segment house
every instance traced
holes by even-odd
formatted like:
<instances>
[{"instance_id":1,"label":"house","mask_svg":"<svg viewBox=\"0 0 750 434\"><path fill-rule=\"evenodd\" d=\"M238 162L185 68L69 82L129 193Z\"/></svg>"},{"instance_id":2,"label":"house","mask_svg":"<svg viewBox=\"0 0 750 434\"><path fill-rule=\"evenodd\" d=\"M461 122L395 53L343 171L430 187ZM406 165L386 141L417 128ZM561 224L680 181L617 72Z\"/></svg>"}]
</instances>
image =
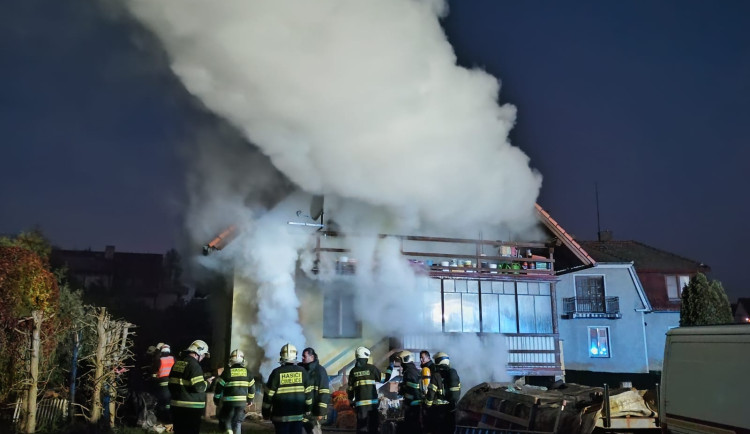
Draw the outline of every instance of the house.
<instances>
[{"instance_id":1,"label":"house","mask_svg":"<svg viewBox=\"0 0 750 434\"><path fill-rule=\"evenodd\" d=\"M76 286L82 288L96 299L115 301L121 299L138 300L152 308L162 309L176 302L180 295L180 291L168 289L165 284L164 254L116 252L114 246L106 246L105 251L53 249L50 256L50 264L56 268L66 267L69 277Z\"/></svg>"},{"instance_id":2,"label":"house","mask_svg":"<svg viewBox=\"0 0 750 434\"><path fill-rule=\"evenodd\" d=\"M312 233L312 261L299 261L295 279L295 290L299 303L299 319L307 344L315 348L330 375L342 375L352 366L354 349L362 344L370 347L375 365L383 366L395 349L442 351L448 351L454 361L467 360L465 374L470 367L489 365L507 378L520 376L553 378L562 374L562 361L559 342L557 303L558 270L575 270L593 266L595 262L549 214L537 205L538 240L503 240L490 234L478 239L446 237L439 234L377 235L378 242L395 242L402 261L412 270L403 280L405 287L397 300L377 300L379 305L391 306L395 312L406 303L411 321L408 326L388 329L389 312L379 312L380 316L374 319L363 297L389 297L372 291L363 295L362 280L357 278L358 268L363 266L351 244L355 235L323 230ZM248 331L258 320L257 304L260 292L256 284L246 277L247 273L235 272L232 302L226 317L232 324L215 327L230 334L224 345L225 349L248 345L247 339L255 339ZM491 357L478 353L477 348L492 353ZM213 248L227 236L224 232ZM469 340L476 346L463 346Z\"/></svg>"},{"instance_id":3,"label":"house","mask_svg":"<svg viewBox=\"0 0 750 434\"><path fill-rule=\"evenodd\" d=\"M565 350L566 377L568 381L587 382L592 378L648 379L648 374L656 375L662 368L666 331L679 325L680 296L682 289L696 273L710 271L706 265L636 241L615 241L605 235L598 241L583 241L579 244L597 263L591 268L562 275L558 287L558 303L562 306L560 328L560 334Z\"/></svg>"}]
</instances>

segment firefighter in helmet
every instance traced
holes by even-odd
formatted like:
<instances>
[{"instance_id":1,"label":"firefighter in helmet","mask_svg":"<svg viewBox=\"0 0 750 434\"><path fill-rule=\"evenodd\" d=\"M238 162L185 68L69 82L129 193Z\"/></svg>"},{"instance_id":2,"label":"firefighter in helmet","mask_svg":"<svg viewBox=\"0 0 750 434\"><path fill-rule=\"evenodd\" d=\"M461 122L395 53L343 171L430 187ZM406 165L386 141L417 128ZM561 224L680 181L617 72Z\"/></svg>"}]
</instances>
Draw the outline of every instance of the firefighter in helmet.
<instances>
[{"instance_id":1,"label":"firefighter in helmet","mask_svg":"<svg viewBox=\"0 0 750 434\"><path fill-rule=\"evenodd\" d=\"M169 389L171 396L170 407L172 416L174 432L178 434L199 434L201 418L205 410L206 394L208 383L205 379L200 363L204 358L209 357L208 345L203 340L196 340L191 343L182 354L182 358L173 365L169 377Z\"/></svg>"},{"instance_id":2,"label":"firefighter in helmet","mask_svg":"<svg viewBox=\"0 0 750 434\"><path fill-rule=\"evenodd\" d=\"M312 389L307 372L303 367L297 365L297 349L289 343L281 347L280 354L280 361L281 365L272 371L265 386L262 409L262 415L264 419L269 419L273 422L276 433L303 434L303 419L310 414L312 405Z\"/></svg>"},{"instance_id":3,"label":"firefighter in helmet","mask_svg":"<svg viewBox=\"0 0 750 434\"><path fill-rule=\"evenodd\" d=\"M174 357L171 354L171 349L169 345L164 343L159 343L156 347L159 352L158 356L154 358L151 369L154 395L157 401L155 411L157 418L164 421L168 420L168 414L170 406L170 394L168 386L170 373L175 361Z\"/></svg>"},{"instance_id":4,"label":"firefighter in helmet","mask_svg":"<svg viewBox=\"0 0 750 434\"><path fill-rule=\"evenodd\" d=\"M396 354L395 363L401 366L402 378L399 388L399 393L403 398L402 404L404 407L404 419L399 425L399 432L418 434L422 432L420 419L421 417L422 392L419 384L421 374L419 369L415 366L412 353L405 350Z\"/></svg>"},{"instance_id":5,"label":"firefighter in helmet","mask_svg":"<svg viewBox=\"0 0 750 434\"><path fill-rule=\"evenodd\" d=\"M374 434L378 433L379 418L378 407L378 395L375 382L385 382L385 375L380 372L374 365L369 364L370 350L364 346L360 346L355 351L355 365L349 373L347 392L349 400L354 403L357 420L357 433L367 433Z\"/></svg>"},{"instance_id":6,"label":"firefighter in helmet","mask_svg":"<svg viewBox=\"0 0 750 434\"><path fill-rule=\"evenodd\" d=\"M453 433L455 429L455 412L457 403L460 397L461 389L460 379L455 369L451 368L449 355L443 352L435 353L436 375L441 378L443 387L443 394L438 397L435 403L436 425L440 434L447 433Z\"/></svg>"},{"instance_id":7,"label":"firefighter in helmet","mask_svg":"<svg viewBox=\"0 0 750 434\"><path fill-rule=\"evenodd\" d=\"M255 380L245 367L245 355L240 349L236 349L230 354L229 363L229 369L225 369L217 381L214 397L214 403L221 406L219 417L220 424L223 428L225 434L241 434L241 424L246 415L246 407L253 401L255 394Z\"/></svg>"}]
</instances>

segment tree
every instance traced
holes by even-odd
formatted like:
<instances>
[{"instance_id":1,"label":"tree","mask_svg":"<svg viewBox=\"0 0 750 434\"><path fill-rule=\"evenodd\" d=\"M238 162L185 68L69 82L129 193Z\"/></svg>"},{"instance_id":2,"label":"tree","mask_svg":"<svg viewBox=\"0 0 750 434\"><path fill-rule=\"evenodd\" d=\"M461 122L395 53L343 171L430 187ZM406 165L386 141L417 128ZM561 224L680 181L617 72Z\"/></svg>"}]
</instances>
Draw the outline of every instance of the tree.
<instances>
[{"instance_id":1,"label":"tree","mask_svg":"<svg viewBox=\"0 0 750 434\"><path fill-rule=\"evenodd\" d=\"M24 399L24 421L23 425L25 432L34 432L36 428L36 402L38 389L40 360L45 360L44 353L49 354L54 348L47 339L55 323L47 321L57 311L59 292L55 277L47 268L47 263L34 252L25 247L9 246L1 246L0 251L0 299L4 301L0 306L0 341L3 351L0 355L0 368L3 374L0 378L1 397L6 399L14 392L21 393Z\"/></svg>"},{"instance_id":2,"label":"tree","mask_svg":"<svg viewBox=\"0 0 750 434\"><path fill-rule=\"evenodd\" d=\"M684 289L682 293L682 304L680 312L680 326L691 326L725 324L732 322L732 317L730 304L727 296L720 282L716 280L709 282L704 274L698 272L690 281Z\"/></svg>"}]
</instances>

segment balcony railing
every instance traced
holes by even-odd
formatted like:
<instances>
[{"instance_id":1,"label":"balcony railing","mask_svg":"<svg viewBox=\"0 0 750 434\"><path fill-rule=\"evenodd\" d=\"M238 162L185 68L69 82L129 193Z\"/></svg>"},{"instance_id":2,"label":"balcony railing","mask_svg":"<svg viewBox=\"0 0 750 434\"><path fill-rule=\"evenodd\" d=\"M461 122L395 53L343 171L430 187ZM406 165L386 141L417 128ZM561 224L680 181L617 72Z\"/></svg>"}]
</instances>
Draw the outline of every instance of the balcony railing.
<instances>
[{"instance_id":1,"label":"balcony railing","mask_svg":"<svg viewBox=\"0 0 750 434\"><path fill-rule=\"evenodd\" d=\"M622 317L619 305L619 297L614 296L608 297L577 297L563 298L563 317L568 319L577 318L605 318L616 319Z\"/></svg>"},{"instance_id":2,"label":"balcony railing","mask_svg":"<svg viewBox=\"0 0 750 434\"><path fill-rule=\"evenodd\" d=\"M506 370L509 375L553 376L562 374L559 343L559 338L557 334L478 334L483 347L500 348L507 348L507 359ZM435 334L423 334L395 336L390 338L390 347L410 350L416 353L424 349L442 350L450 353L451 348L460 347L462 333L437 333Z\"/></svg>"}]
</instances>

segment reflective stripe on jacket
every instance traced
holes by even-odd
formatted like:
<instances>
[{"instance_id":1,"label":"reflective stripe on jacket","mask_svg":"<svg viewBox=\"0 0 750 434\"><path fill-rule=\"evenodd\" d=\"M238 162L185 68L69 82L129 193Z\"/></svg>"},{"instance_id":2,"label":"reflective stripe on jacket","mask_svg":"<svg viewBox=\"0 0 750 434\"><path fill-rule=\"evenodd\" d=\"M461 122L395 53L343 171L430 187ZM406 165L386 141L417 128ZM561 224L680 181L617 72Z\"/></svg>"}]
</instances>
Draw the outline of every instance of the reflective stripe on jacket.
<instances>
[{"instance_id":1,"label":"reflective stripe on jacket","mask_svg":"<svg viewBox=\"0 0 750 434\"><path fill-rule=\"evenodd\" d=\"M376 387L376 383L381 381L383 377L377 367L367 363L367 359L359 358L350 372L348 378L347 394L350 401L354 402L356 407L378 405L378 395Z\"/></svg>"},{"instance_id":2,"label":"reflective stripe on jacket","mask_svg":"<svg viewBox=\"0 0 750 434\"><path fill-rule=\"evenodd\" d=\"M172 407L196 408L204 408L205 406L207 383L204 379L202 369L199 363L194 357L187 355L181 360L174 363L169 376L169 390L171 394L171 401L170 403Z\"/></svg>"},{"instance_id":3,"label":"reflective stripe on jacket","mask_svg":"<svg viewBox=\"0 0 750 434\"><path fill-rule=\"evenodd\" d=\"M308 364L299 364L307 370L312 391L312 416L327 416L328 412L328 405L330 402L330 393L329 378L327 372L324 367L320 365L318 361L316 360Z\"/></svg>"},{"instance_id":4,"label":"reflective stripe on jacket","mask_svg":"<svg viewBox=\"0 0 750 434\"><path fill-rule=\"evenodd\" d=\"M236 406L244 406L249 402L253 400L255 395L255 380L250 375L247 369L240 364L234 364L229 369L225 369L217 381L214 398L215 401L222 401L225 405Z\"/></svg>"},{"instance_id":5,"label":"reflective stripe on jacket","mask_svg":"<svg viewBox=\"0 0 750 434\"><path fill-rule=\"evenodd\" d=\"M286 422L303 421L305 413L309 413L312 406L312 386L309 381L307 372L303 367L288 363L273 370L269 377L265 387L262 408L262 414L264 418L269 418L275 422Z\"/></svg>"}]
</instances>

